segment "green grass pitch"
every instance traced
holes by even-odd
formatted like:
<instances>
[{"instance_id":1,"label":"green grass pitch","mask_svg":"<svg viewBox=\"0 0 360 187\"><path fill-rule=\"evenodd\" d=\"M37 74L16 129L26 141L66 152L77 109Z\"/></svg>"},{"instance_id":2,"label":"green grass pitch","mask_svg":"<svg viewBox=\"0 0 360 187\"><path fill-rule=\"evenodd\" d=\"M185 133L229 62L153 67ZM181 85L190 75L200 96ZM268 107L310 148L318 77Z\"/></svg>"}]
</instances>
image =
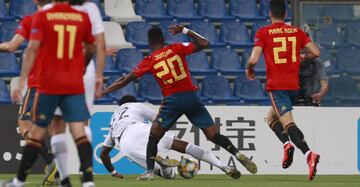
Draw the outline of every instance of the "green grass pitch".
<instances>
[{"instance_id":1,"label":"green grass pitch","mask_svg":"<svg viewBox=\"0 0 360 187\"><path fill-rule=\"evenodd\" d=\"M96 187L117 187L115 186L124 187L356 187L360 186L360 176L356 175L320 175L312 182L307 182L307 176L301 175L245 175L240 178L240 180L234 180L224 175L198 175L191 179L184 179L178 176L173 180L166 180L156 177L154 181L144 182L135 180L136 176L134 175L126 175L124 179L119 179L106 175L95 175ZM41 183L42 175L30 175L26 184L26 186L33 187L38 187ZM80 186L79 180L77 176L72 176L71 181L72 179L73 186ZM9 179L15 175L0 175L0 179L5 180Z\"/></svg>"}]
</instances>

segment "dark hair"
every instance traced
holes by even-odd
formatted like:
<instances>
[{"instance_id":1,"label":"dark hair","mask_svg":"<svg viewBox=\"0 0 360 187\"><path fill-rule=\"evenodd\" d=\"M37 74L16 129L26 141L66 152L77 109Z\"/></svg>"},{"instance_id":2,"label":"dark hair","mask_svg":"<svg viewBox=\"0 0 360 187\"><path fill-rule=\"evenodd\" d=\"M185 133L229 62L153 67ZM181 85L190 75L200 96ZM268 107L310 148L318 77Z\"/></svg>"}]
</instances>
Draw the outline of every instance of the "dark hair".
<instances>
[{"instance_id":1,"label":"dark hair","mask_svg":"<svg viewBox=\"0 0 360 187\"><path fill-rule=\"evenodd\" d=\"M87 1L88 0L68 0L69 4L72 5L81 5Z\"/></svg>"},{"instance_id":2,"label":"dark hair","mask_svg":"<svg viewBox=\"0 0 360 187\"><path fill-rule=\"evenodd\" d=\"M286 5L284 0L271 0L270 5L270 11L273 17L277 19L284 19L286 14Z\"/></svg>"},{"instance_id":3,"label":"dark hair","mask_svg":"<svg viewBox=\"0 0 360 187\"><path fill-rule=\"evenodd\" d=\"M121 98L118 102L117 102L119 106L120 106L126 103L133 102L137 102L137 100L134 96L130 95L126 95L122 97Z\"/></svg>"},{"instance_id":4,"label":"dark hair","mask_svg":"<svg viewBox=\"0 0 360 187\"><path fill-rule=\"evenodd\" d=\"M148 40L149 44L160 43L164 42L164 39L162 31L159 27L153 26L148 32Z\"/></svg>"},{"instance_id":5,"label":"dark hair","mask_svg":"<svg viewBox=\"0 0 360 187\"><path fill-rule=\"evenodd\" d=\"M52 0L38 0L37 3L39 6L43 6L52 2Z\"/></svg>"}]
</instances>

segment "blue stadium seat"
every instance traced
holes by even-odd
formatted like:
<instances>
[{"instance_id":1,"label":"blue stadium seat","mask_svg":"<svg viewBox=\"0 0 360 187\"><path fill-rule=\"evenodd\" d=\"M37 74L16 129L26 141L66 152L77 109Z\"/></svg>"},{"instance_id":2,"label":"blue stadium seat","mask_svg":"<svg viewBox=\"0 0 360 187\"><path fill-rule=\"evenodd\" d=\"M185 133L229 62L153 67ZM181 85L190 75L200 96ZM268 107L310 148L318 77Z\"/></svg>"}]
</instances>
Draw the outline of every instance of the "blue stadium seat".
<instances>
[{"instance_id":1,"label":"blue stadium seat","mask_svg":"<svg viewBox=\"0 0 360 187\"><path fill-rule=\"evenodd\" d=\"M263 55L262 54L259 60L254 69L256 73L256 74L261 75L265 75L266 71L266 65L265 60ZM244 69L246 66L247 60L248 60L251 54L252 50L252 48L249 48L247 49L243 52L242 58L243 66Z\"/></svg>"},{"instance_id":2,"label":"blue stadium seat","mask_svg":"<svg viewBox=\"0 0 360 187\"><path fill-rule=\"evenodd\" d=\"M120 70L119 72L119 68L118 70L112 57L113 56L106 56L106 62L104 70L104 75L109 76L114 75L118 75L122 72Z\"/></svg>"},{"instance_id":3,"label":"blue stadium seat","mask_svg":"<svg viewBox=\"0 0 360 187\"><path fill-rule=\"evenodd\" d=\"M360 74L360 64L359 66L360 58L360 49L358 48L353 47L349 48L341 48L338 52L336 57L337 63L337 67L342 71L353 74Z\"/></svg>"},{"instance_id":4,"label":"blue stadium seat","mask_svg":"<svg viewBox=\"0 0 360 187\"><path fill-rule=\"evenodd\" d=\"M112 99L116 101L120 99L122 96L127 95L131 95L138 98L138 93L136 89L135 84L133 81L126 86L121 89L119 89L113 92L108 94ZM108 79L106 85L108 87L113 83L120 77L117 76L113 76Z\"/></svg>"},{"instance_id":5,"label":"blue stadium seat","mask_svg":"<svg viewBox=\"0 0 360 187\"><path fill-rule=\"evenodd\" d=\"M148 40L147 33L152 27L150 23L146 22L131 22L127 24L126 30L125 37L127 41L132 43L136 46L140 48L146 48L148 45Z\"/></svg>"},{"instance_id":6,"label":"blue stadium seat","mask_svg":"<svg viewBox=\"0 0 360 187\"><path fill-rule=\"evenodd\" d=\"M186 56L186 61L187 59L188 66L192 75L203 75L212 74L216 74L216 70L212 69L210 66L206 53L203 51L199 51L199 52Z\"/></svg>"},{"instance_id":7,"label":"blue stadium seat","mask_svg":"<svg viewBox=\"0 0 360 187\"><path fill-rule=\"evenodd\" d=\"M234 16L238 18L242 21L250 21L266 19L266 17L260 15L256 2L257 1L251 0L230 0L229 5L229 11L231 16Z\"/></svg>"},{"instance_id":8,"label":"blue stadium seat","mask_svg":"<svg viewBox=\"0 0 360 187\"><path fill-rule=\"evenodd\" d=\"M201 88L201 87L198 81L193 77L191 78L192 80L193 85L197 86L198 88L197 94L201 100L203 102L207 102L208 100L208 98L201 95L201 90L200 92Z\"/></svg>"},{"instance_id":9,"label":"blue stadium seat","mask_svg":"<svg viewBox=\"0 0 360 187\"><path fill-rule=\"evenodd\" d=\"M220 40L228 45L235 47L233 48L239 48L250 47L254 46L249 35L247 28L244 24L237 21L229 21L227 22L223 22L220 29Z\"/></svg>"},{"instance_id":10,"label":"blue stadium seat","mask_svg":"<svg viewBox=\"0 0 360 187\"><path fill-rule=\"evenodd\" d=\"M196 8L193 0L169 0L171 1L167 1L167 11L169 15L174 17L180 21L191 21L203 19L203 17L198 15L197 10Z\"/></svg>"},{"instance_id":11,"label":"blue stadium seat","mask_svg":"<svg viewBox=\"0 0 360 187\"><path fill-rule=\"evenodd\" d=\"M236 18L228 15L227 8L224 0L200 0L202 1L198 1L199 14L204 17L209 19L213 21L218 21L233 20Z\"/></svg>"},{"instance_id":12,"label":"blue stadium seat","mask_svg":"<svg viewBox=\"0 0 360 187\"><path fill-rule=\"evenodd\" d=\"M111 19L111 17L106 15L105 10L100 1L101 0L89 0L92 2L96 4L100 11L102 17L104 21L110 21Z\"/></svg>"},{"instance_id":13,"label":"blue stadium seat","mask_svg":"<svg viewBox=\"0 0 360 187\"><path fill-rule=\"evenodd\" d=\"M138 63L142 61L144 57L141 51L135 48L124 48L126 49L121 49L117 52L116 61L116 67L123 72L130 72L135 68Z\"/></svg>"},{"instance_id":14,"label":"blue stadium seat","mask_svg":"<svg viewBox=\"0 0 360 187\"><path fill-rule=\"evenodd\" d=\"M231 102L241 100L238 98L233 96L229 81L225 78L221 76L215 75L209 75L204 78L202 82L202 87L201 92L203 96L209 98L210 102L216 103L227 102Z\"/></svg>"},{"instance_id":15,"label":"blue stadium seat","mask_svg":"<svg viewBox=\"0 0 360 187\"><path fill-rule=\"evenodd\" d=\"M360 21L356 21L348 23L345 29L346 42L352 45L354 45L358 47L360 47L360 29L359 31L360 25Z\"/></svg>"},{"instance_id":16,"label":"blue stadium seat","mask_svg":"<svg viewBox=\"0 0 360 187\"><path fill-rule=\"evenodd\" d=\"M253 42L255 35L259 28L266 26L271 24L272 23L268 20L264 21L258 21L254 22L252 27L251 38Z\"/></svg>"},{"instance_id":17,"label":"blue stadium seat","mask_svg":"<svg viewBox=\"0 0 360 187\"><path fill-rule=\"evenodd\" d=\"M200 34L206 38L207 38L209 42L211 47L224 47L225 45L225 44L219 41L219 37L215 27L213 23L206 21L193 21L189 27L189 28Z\"/></svg>"},{"instance_id":18,"label":"blue stadium seat","mask_svg":"<svg viewBox=\"0 0 360 187\"><path fill-rule=\"evenodd\" d=\"M259 79L255 79L254 81L249 81L244 75L240 75L235 79L234 86L234 96L238 97L245 100L246 103L262 104L267 102L269 100L268 99L263 88L262 84Z\"/></svg>"},{"instance_id":19,"label":"blue stadium seat","mask_svg":"<svg viewBox=\"0 0 360 187\"><path fill-rule=\"evenodd\" d=\"M306 23L319 23L323 21L324 14L323 7L315 4L304 4L302 9L300 10L301 12L301 20L305 22Z\"/></svg>"},{"instance_id":20,"label":"blue stadium seat","mask_svg":"<svg viewBox=\"0 0 360 187\"><path fill-rule=\"evenodd\" d=\"M36 12L37 8L36 4L32 1L34 0L11 0L10 3L9 7L10 11L10 15L15 17L17 18L21 18L27 15L30 15Z\"/></svg>"},{"instance_id":21,"label":"blue stadium seat","mask_svg":"<svg viewBox=\"0 0 360 187\"><path fill-rule=\"evenodd\" d=\"M331 78L329 81L329 87L330 95L334 97L343 101L359 101L360 99L360 93L357 87L357 82L350 77L348 76L343 76L341 77L335 78Z\"/></svg>"},{"instance_id":22,"label":"blue stadium seat","mask_svg":"<svg viewBox=\"0 0 360 187\"><path fill-rule=\"evenodd\" d=\"M15 18L10 16L9 13L9 12L5 3L5 0L0 0L0 21L14 21Z\"/></svg>"},{"instance_id":23,"label":"blue stadium seat","mask_svg":"<svg viewBox=\"0 0 360 187\"><path fill-rule=\"evenodd\" d=\"M341 4L338 4L334 5L323 5L323 15L326 16L330 16L333 20L338 21L347 21L352 20L355 18L354 11L354 6L352 5Z\"/></svg>"},{"instance_id":24,"label":"blue stadium seat","mask_svg":"<svg viewBox=\"0 0 360 187\"><path fill-rule=\"evenodd\" d=\"M16 30L18 26L18 23L16 22L0 22L0 41L10 41L14 35Z\"/></svg>"},{"instance_id":25,"label":"blue stadium seat","mask_svg":"<svg viewBox=\"0 0 360 187\"><path fill-rule=\"evenodd\" d=\"M10 94L6 84L3 80L0 80L0 104L10 104L11 102Z\"/></svg>"},{"instance_id":26,"label":"blue stadium seat","mask_svg":"<svg viewBox=\"0 0 360 187\"><path fill-rule=\"evenodd\" d=\"M165 11L163 0L135 0L135 11L137 15L141 15L144 18L149 21L153 21L162 20L171 19L171 17L167 15L166 10Z\"/></svg>"},{"instance_id":27,"label":"blue stadium seat","mask_svg":"<svg viewBox=\"0 0 360 187\"><path fill-rule=\"evenodd\" d=\"M316 34L316 41L322 45L322 46L334 48L346 46L348 46L345 41L345 35L344 33L339 26L335 23L330 23L332 24L323 24L322 23L321 28Z\"/></svg>"},{"instance_id":28,"label":"blue stadium seat","mask_svg":"<svg viewBox=\"0 0 360 187\"><path fill-rule=\"evenodd\" d=\"M175 43L184 42L188 42L189 40L189 39L186 35L179 33L181 34L178 34L174 35L169 32L168 31L168 27L174 24L180 24L174 21L162 21L159 26L161 29L163 33L165 38L165 42L168 44ZM170 0L169 2L171 2Z\"/></svg>"},{"instance_id":29,"label":"blue stadium seat","mask_svg":"<svg viewBox=\"0 0 360 187\"><path fill-rule=\"evenodd\" d=\"M16 57L14 53L0 53L0 76L5 77L13 76L17 76L19 74L20 70L19 65L17 61Z\"/></svg>"},{"instance_id":30,"label":"blue stadium seat","mask_svg":"<svg viewBox=\"0 0 360 187\"><path fill-rule=\"evenodd\" d=\"M238 55L233 49L229 48L221 48L217 49L214 49L211 54L211 67L216 70L217 70L223 74L223 75L234 74L244 73L244 69L242 67L239 56Z\"/></svg>"},{"instance_id":31,"label":"blue stadium seat","mask_svg":"<svg viewBox=\"0 0 360 187\"><path fill-rule=\"evenodd\" d=\"M160 87L156 81L151 74L146 74L140 79L139 88L139 95L140 97L145 99L145 100L155 104L159 104L162 101L163 97Z\"/></svg>"},{"instance_id":32,"label":"blue stadium seat","mask_svg":"<svg viewBox=\"0 0 360 187\"><path fill-rule=\"evenodd\" d=\"M271 0L260 0L260 15L262 16L269 17L270 3ZM286 17L288 21L290 17L291 19L292 14L288 6L288 4L287 0L285 0L286 6L286 12L287 10Z\"/></svg>"}]
</instances>

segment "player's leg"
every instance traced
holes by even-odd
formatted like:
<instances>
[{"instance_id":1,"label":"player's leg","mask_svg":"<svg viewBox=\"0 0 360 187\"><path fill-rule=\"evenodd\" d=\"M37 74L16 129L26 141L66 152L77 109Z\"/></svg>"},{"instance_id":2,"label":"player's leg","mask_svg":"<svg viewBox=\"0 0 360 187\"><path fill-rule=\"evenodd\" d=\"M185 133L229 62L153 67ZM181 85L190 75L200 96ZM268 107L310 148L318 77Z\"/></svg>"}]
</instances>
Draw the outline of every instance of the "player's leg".
<instances>
[{"instance_id":1,"label":"player's leg","mask_svg":"<svg viewBox=\"0 0 360 187\"><path fill-rule=\"evenodd\" d=\"M284 152L282 164L282 167L285 169L291 166L293 160L294 148L289 139L289 137L286 133L278 117L275 113L274 108L271 108L268 113L267 120L267 122L269 126L273 131L278 138L283 144Z\"/></svg>"},{"instance_id":2,"label":"player's leg","mask_svg":"<svg viewBox=\"0 0 360 187\"><path fill-rule=\"evenodd\" d=\"M63 114L64 120L69 123L70 131L72 135L78 150L78 154L80 159L80 170L82 173L82 186L94 186L92 168L92 164L93 152L90 141L88 139L85 133L84 128L86 122L90 116L85 102L85 98L84 94L78 94L76 95L66 95L62 97L60 104L60 108Z\"/></svg>"},{"instance_id":3,"label":"player's leg","mask_svg":"<svg viewBox=\"0 0 360 187\"><path fill-rule=\"evenodd\" d=\"M65 134L66 124L62 117L61 116L55 115L53 118L49 127L49 131L51 136L51 147L54 157L54 161L58 169L60 175L61 185L65 185L69 183L69 177L67 161L68 153L67 147L66 138ZM57 114L57 112L54 113Z\"/></svg>"},{"instance_id":4,"label":"player's leg","mask_svg":"<svg viewBox=\"0 0 360 187\"><path fill-rule=\"evenodd\" d=\"M209 113L196 94L196 92L188 94L186 98L187 102L187 109L185 113L186 116L191 122L193 124L202 130L208 140L222 147L237 158L251 173L256 173L257 169L256 165L248 158L244 155L240 153L238 149L232 143L229 138L219 133L219 132L212 118Z\"/></svg>"},{"instance_id":5,"label":"player's leg","mask_svg":"<svg viewBox=\"0 0 360 187\"><path fill-rule=\"evenodd\" d=\"M46 128L50 122L50 120L53 116L53 114L58 103L59 99L57 96L36 93L34 99L34 103L32 107L32 121L37 125L33 125L27 136L26 140L26 144L23 150L23 156L18 169L17 176L12 182L20 184L25 182L27 176L32 166L35 162L43 144L43 139L47 132Z\"/></svg>"},{"instance_id":6,"label":"player's leg","mask_svg":"<svg viewBox=\"0 0 360 187\"><path fill-rule=\"evenodd\" d=\"M270 98L274 98L276 105L274 105L274 109L275 113L279 116L279 119L282 124L285 131L289 136L291 140L295 145L296 147L300 149L305 156L307 160L309 167L309 180L313 180L316 174L316 168L319 161L320 157L319 155L311 151L308 145L305 140L302 132L297 126L294 121L293 117L292 112L293 107L292 106L295 101L296 95L297 97L297 92L287 91L278 91L274 92L270 92Z\"/></svg>"}]
</instances>

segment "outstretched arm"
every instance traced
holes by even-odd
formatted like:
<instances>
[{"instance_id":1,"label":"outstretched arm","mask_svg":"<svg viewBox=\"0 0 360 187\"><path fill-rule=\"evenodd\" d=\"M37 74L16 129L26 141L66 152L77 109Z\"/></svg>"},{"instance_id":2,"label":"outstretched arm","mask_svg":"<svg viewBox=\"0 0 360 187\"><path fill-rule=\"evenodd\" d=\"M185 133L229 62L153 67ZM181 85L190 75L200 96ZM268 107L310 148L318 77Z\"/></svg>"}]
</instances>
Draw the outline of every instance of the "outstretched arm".
<instances>
[{"instance_id":1,"label":"outstretched arm","mask_svg":"<svg viewBox=\"0 0 360 187\"><path fill-rule=\"evenodd\" d=\"M255 74L254 69L253 69L259 60L262 53L262 48L258 46L255 46L252 51L250 58L248 60L246 70L246 77L250 80L254 80L255 78Z\"/></svg>"},{"instance_id":2,"label":"outstretched arm","mask_svg":"<svg viewBox=\"0 0 360 187\"><path fill-rule=\"evenodd\" d=\"M181 32L185 34L191 38L192 39L193 39L195 45L195 49L194 52L196 52L206 48L209 46L209 43L207 39L194 31L191 30L187 28L182 25L173 25L169 27L169 32L173 34L173 35L177 34Z\"/></svg>"},{"instance_id":3,"label":"outstretched arm","mask_svg":"<svg viewBox=\"0 0 360 187\"><path fill-rule=\"evenodd\" d=\"M114 148L103 146L100 156L101 159L105 167L108 171L113 177L122 178L124 177L116 171L111 162L110 156L109 155L111 151Z\"/></svg>"},{"instance_id":4,"label":"outstretched arm","mask_svg":"<svg viewBox=\"0 0 360 187\"><path fill-rule=\"evenodd\" d=\"M301 56L301 61L308 61L316 58L320 56L320 51L319 49L314 42L310 42L306 44L305 47L307 49L305 55Z\"/></svg>"},{"instance_id":5,"label":"outstretched arm","mask_svg":"<svg viewBox=\"0 0 360 187\"><path fill-rule=\"evenodd\" d=\"M0 43L0 52L13 52L17 50L25 40L26 39L22 36L18 34L14 34L16 35L9 41L2 43Z\"/></svg>"},{"instance_id":6,"label":"outstretched arm","mask_svg":"<svg viewBox=\"0 0 360 187\"><path fill-rule=\"evenodd\" d=\"M122 88L129 84L130 82L136 80L137 78L133 72L132 72L128 74L122 77L121 77L117 80L111 85L109 87L105 88L106 89L102 91L102 95L104 95L110 93L114 91Z\"/></svg>"}]
</instances>

